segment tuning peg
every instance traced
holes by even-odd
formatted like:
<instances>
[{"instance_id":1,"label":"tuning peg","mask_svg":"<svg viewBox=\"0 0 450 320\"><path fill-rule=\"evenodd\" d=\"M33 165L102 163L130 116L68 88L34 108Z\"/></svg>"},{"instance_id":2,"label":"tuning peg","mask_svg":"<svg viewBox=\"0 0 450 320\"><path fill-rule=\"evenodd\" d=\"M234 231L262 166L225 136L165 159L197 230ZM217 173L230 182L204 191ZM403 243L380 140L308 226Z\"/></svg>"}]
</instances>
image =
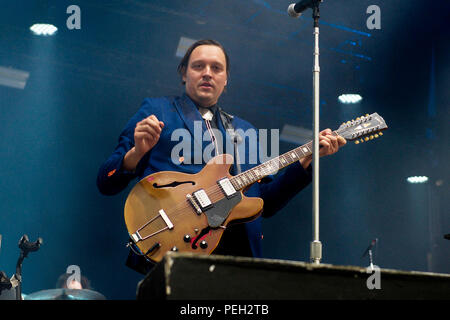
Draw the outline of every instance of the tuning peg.
<instances>
[{"instance_id":1,"label":"tuning peg","mask_svg":"<svg viewBox=\"0 0 450 320\"><path fill-rule=\"evenodd\" d=\"M381 132L379 132L379 135L382 136L384 134Z\"/></svg>"},{"instance_id":2,"label":"tuning peg","mask_svg":"<svg viewBox=\"0 0 450 320\"><path fill-rule=\"evenodd\" d=\"M357 141L356 139L355 144L359 144L360 143L358 139Z\"/></svg>"},{"instance_id":3,"label":"tuning peg","mask_svg":"<svg viewBox=\"0 0 450 320\"><path fill-rule=\"evenodd\" d=\"M369 117L369 114L364 115L367 117Z\"/></svg>"},{"instance_id":4,"label":"tuning peg","mask_svg":"<svg viewBox=\"0 0 450 320\"><path fill-rule=\"evenodd\" d=\"M365 137L364 140L367 141L369 140L369 137Z\"/></svg>"},{"instance_id":5,"label":"tuning peg","mask_svg":"<svg viewBox=\"0 0 450 320\"><path fill-rule=\"evenodd\" d=\"M364 139L361 138L360 141L362 144L364 141Z\"/></svg>"},{"instance_id":6,"label":"tuning peg","mask_svg":"<svg viewBox=\"0 0 450 320\"><path fill-rule=\"evenodd\" d=\"M374 135L370 135L369 139L370 137L370 140L372 140L374 139Z\"/></svg>"},{"instance_id":7,"label":"tuning peg","mask_svg":"<svg viewBox=\"0 0 450 320\"><path fill-rule=\"evenodd\" d=\"M360 117L357 117L356 119L357 121L360 120Z\"/></svg>"}]
</instances>

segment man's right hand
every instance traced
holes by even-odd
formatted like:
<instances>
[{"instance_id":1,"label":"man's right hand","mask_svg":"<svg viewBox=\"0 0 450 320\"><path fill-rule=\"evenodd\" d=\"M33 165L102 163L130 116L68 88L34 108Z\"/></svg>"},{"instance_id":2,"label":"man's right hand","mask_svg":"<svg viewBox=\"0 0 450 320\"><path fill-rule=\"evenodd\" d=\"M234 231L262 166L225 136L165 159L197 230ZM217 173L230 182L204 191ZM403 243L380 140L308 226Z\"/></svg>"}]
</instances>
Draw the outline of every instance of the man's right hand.
<instances>
[{"instance_id":1,"label":"man's right hand","mask_svg":"<svg viewBox=\"0 0 450 320\"><path fill-rule=\"evenodd\" d=\"M161 120L160 122L154 114L148 117L137 123L134 134L135 146L136 151L137 155L143 156L150 150L154 147L159 140L162 129L164 127L164 123Z\"/></svg>"},{"instance_id":2,"label":"man's right hand","mask_svg":"<svg viewBox=\"0 0 450 320\"><path fill-rule=\"evenodd\" d=\"M146 153L152 149L156 144L159 140L164 124L161 120L160 122L154 114L148 117L137 123L134 133L135 146L127 152L124 158L122 166L125 170L130 171L134 171L138 163Z\"/></svg>"}]
</instances>

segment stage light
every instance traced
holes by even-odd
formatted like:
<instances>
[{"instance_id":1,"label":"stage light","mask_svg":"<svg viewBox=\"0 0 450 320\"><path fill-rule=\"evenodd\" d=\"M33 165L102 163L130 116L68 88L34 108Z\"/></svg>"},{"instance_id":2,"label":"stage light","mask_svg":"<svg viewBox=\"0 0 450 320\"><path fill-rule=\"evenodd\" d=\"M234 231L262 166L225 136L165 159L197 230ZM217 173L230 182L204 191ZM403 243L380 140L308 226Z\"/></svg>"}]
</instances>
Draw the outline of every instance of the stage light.
<instances>
[{"instance_id":1,"label":"stage light","mask_svg":"<svg viewBox=\"0 0 450 320\"><path fill-rule=\"evenodd\" d=\"M410 176L412 177L408 177L407 180L408 182L413 184L420 183L426 183L428 181L428 177L424 176Z\"/></svg>"},{"instance_id":2,"label":"stage light","mask_svg":"<svg viewBox=\"0 0 450 320\"><path fill-rule=\"evenodd\" d=\"M35 34L41 36L50 36L55 34L55 33L58 29L54 25L50 24L33 24L30 28L31 31Z\"/></svg>"},{"instance_id":3,"label":"stage light","mask_svg":"<svg viewBox=\"0 0 450 320\"><path fill-rule=\"evenodd\" d=\"M354 104L359 102L363 99L362 98L359 94L343 94L338 97L338 99L339 101L344 104Z\"/></svg>"}]
</instances>

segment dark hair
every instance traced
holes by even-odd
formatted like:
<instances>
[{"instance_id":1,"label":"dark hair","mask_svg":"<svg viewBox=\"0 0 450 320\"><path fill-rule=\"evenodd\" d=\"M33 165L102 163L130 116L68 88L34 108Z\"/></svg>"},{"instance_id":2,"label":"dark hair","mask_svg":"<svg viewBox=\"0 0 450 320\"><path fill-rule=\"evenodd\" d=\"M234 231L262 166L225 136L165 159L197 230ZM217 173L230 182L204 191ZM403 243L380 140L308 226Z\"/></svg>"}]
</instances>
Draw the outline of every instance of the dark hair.
<instances>
[{"instance_id":1,"label":"dark hair","mask_svg":"<svg viewBox=\"0 0 450 320\"><path fill-rule=\"evenodd\" d=\"M58 279L56 284L56 288L67 288L67 282L68 278L73 274L65 273L61 275L60 275ZM80 279L81 285L83 289L91 289L91 284L89 279L82 275L81 274Z\"/></svg>"},{"instance_id":2,"label":"dark hair","mask_svg":"<svg viewBox=\"0 0 450 320\"><path fill-rule=\"evenodd\" d=\"M229 76L229 68L230 70L229 58L224 48L218 41L209 39L202 39L204 40L199 40L192 44L187 50L184 56L180 62L178 66L177 70L181 77L185 74L191 54L196 47L203 45L212 45L221 48L225 56L226 62L226 68L228 78ZM181 84L185 84L184 80Z\"/></svg>"}]
</instances>

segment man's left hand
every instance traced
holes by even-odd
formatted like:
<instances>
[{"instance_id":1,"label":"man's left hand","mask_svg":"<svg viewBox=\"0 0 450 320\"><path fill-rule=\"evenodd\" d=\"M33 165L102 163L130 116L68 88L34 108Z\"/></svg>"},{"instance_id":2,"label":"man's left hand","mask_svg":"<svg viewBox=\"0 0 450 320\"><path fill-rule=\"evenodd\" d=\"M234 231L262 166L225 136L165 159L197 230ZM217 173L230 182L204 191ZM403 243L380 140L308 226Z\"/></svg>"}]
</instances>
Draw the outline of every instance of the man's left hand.
<instances>
[{"instance_id":1,"label":"man's left hand","mask_svg":"<svg viewBox=\"0 0 450 320\"><path fill-rule=\"evenodd\" d=\"M337 152L341 146L345 145L346 141L343 137L339 136L334 136L331 129L325 129L319 133L319 143L320 149L319 153L321 157L333 154Z\"/></svg>"},{"instance_id":2,"label":"man's left hand","mask_svg":"<svg viewBox=\"0 0 450 320\"><path fill-rule=\"evenodd\" d=\"M346 140L340 136L334 136L331 129L325 129L319 133L319 146L320 148L319 153L320 157L330 155L336 153L340 147L346 144ZM312 155L303 158L299 161L305 169L309 166L312 161Z\"/></svg>"}]
</instances>

